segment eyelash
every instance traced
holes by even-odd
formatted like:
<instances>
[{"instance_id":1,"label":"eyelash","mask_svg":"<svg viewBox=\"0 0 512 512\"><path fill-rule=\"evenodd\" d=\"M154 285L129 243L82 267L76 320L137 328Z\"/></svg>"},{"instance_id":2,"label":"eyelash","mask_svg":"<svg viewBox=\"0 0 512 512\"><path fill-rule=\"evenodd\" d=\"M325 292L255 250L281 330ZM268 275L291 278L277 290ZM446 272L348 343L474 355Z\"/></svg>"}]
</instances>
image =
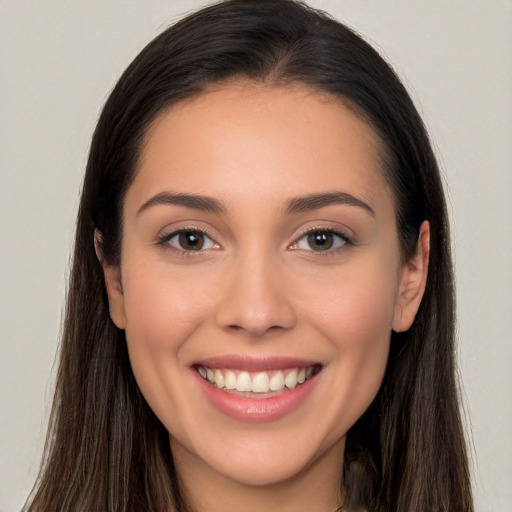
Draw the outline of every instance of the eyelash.
<instances>
[{"instance_id":1,"label":"eyelash","mask_svg":"<svg viewBox=\"0 0 512 512\"><path fill-rule=\"evenodd\" d=\"M197 254L203 253L206 250L220 247L211 234L203 228L183 228L161 235L157 240L157 245L161 246L167 249L172 250L184 257L193 257ZM312 228L301 234L289 247L294 250L301 250L314 253L319 256L330 256L335 254L346 245L354 245L353 239L342 232L327 228ZM315 233L320 234L327 234L331 236L339 238L343 242L341 246L333 248L328 248L323 250L303 249L298 246L301 241L310 235ZM201 248L197 250L187 250L183 248L178 248L171 245L170 241L174 238L186 233L193 234L199 234L210 240L215 247L208 247L205 249Z\"/></svg>"},{"instance_id":2,"label":"eyelash","mask_svg":"<svg viewBox=\"0 0 512 512\"><path fill-rule=\"evenodd\" d=\"M196 228L181 228L170 233L165 233L158 237L156 244L168 250L171 250L183 257L193 257L202 253L206 250L219 247L219 244L214 239L211 233L203 228L200 229ZM208 247L207 249L189 250L172 246L170 242L173 238L185 233L198 234L203 236L211 241L215 247Z\"/></svg>"},{"instance_id":3,"label":"eyelash","mask_svg":"<svg viewBox=\"0 0 512 512\"><path fill-rule=\"evenodd\" d=\"M354 245L354 240L346 234L340 231L328 228L320 228L316 227L308 230L301 234L301 236L290 246L295 250L302 250L313 253L317 256L326 257L335 255L347 245ZM322 234L327 234L339 238L343 242L341 246L333 248L329 248L322 250L302 249L297 245L307 237L315 233Z\"/></svg>"}]
</instances>

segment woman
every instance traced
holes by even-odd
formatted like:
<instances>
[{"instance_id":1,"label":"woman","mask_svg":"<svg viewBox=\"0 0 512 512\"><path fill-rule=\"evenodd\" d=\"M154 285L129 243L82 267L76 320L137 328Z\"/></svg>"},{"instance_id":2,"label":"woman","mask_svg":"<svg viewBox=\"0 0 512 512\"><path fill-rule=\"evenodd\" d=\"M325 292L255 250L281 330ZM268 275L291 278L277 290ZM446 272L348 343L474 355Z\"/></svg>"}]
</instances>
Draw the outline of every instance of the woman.
<instances>
[{"instance_id":1,"label":"woman","mask_svg":"<svg viewBox=\"0 0 512 512\"><path fill-rule=\"evenodd\" d=\"M286 0L249 1L218 3L184 19L151 42L127 69L106 103L93 138L81 200L54 407L42 475L27 510L275 510L472 511L471 491L454 374L453 293L446 210L438 169L423 125L403 86L380 56L348 28L303 5Z\"/></svg>"}]
</instances>

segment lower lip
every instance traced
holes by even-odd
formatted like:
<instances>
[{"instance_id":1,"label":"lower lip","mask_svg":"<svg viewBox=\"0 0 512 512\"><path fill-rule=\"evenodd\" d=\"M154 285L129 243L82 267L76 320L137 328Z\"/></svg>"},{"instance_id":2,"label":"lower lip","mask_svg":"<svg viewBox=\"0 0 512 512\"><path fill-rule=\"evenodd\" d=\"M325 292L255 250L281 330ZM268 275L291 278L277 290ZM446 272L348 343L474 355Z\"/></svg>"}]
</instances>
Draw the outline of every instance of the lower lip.
<instances>
[{"instance_id":1,"label":"lower lip","mask_svg":"<svg viewBox=\"0 0 512 512\"><path fill-rule=\"evenodd\" d=\"M294 389L283 392L275 395L262 398L252 398L244 397L219 389L211 384L194 371L201 390L206 399L218 410L224 414L236 420L251 423L258 423L275 421L291 413L298 408L305 401L316 385L320 372Z\"/></svg>"}]
</instances>

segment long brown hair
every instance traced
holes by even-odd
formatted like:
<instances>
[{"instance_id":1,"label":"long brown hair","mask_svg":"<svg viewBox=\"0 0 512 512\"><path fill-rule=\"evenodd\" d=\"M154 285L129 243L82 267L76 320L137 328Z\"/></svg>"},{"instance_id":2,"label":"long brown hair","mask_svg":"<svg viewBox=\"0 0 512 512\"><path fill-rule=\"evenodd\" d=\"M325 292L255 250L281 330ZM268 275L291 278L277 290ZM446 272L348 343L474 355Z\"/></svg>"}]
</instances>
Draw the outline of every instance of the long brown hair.
<instances>
[{"instance_id":1,"label":"long brown hair","mask_svg":"<svg viewBox=\"0 0 512 512\"><path fill-rule=\"evenodd\" d=\"M179 475L174 470L167 431L149 408L138 389L130 367L124 335L110 320L102 269L94 250L94 230L101 232L101 252L109 264L119 263L123 198L136 173L141 142L151 123L163 109L236 76L271 84L299 83L339 98L370 123L382 142L382 171L393 192L400 244L404 262L414 254L421 221L428 219L431 231L430 263L427 287L415 321L409 332L392 334L388 365L382 386L371 406L348 433L344 465L345 482L352 482L351 463L363 469L364 479L357 484L370 512L469 512L473 509L465 442L460 418L454 354L454 295L447 215L440 174L426 130L407 92L393 71L372 47L350 29L321 12L291 0L232 0L210 6L185 18L158 36L131 63L107 100L93 136L79 210L54 402L42 470L25 511L188 511L188 507L180 493Z\"/></svg>"}]
</instances>

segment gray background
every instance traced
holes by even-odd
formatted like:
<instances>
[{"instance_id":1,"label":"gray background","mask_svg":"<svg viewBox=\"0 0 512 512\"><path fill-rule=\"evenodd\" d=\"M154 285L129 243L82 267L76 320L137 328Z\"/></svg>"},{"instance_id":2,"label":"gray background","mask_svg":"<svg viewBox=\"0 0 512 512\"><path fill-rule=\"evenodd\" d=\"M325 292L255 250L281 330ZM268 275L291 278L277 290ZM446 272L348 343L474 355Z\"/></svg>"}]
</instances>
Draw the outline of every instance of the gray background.
<instances>
[{"instance_id":1,"label":"gray background","mask_svg":"<svg viewBox=\"0 0 512 512\"><path fill-rule=\"evenodd\" d=\"M165 1L35 0L0 0L0 459L0 512L19 510L35 479L45 434L55 372L54 362L77 199L90 137L102 103L123 69L147 42L182 14L204 4L202 0ZM459 357L472 454L477 511L512 511L512 321L512 200L512 2L508 0L419 0L413 1L369 0L310 0L312 5L321 7L368 36L391 61L408 86L427 122L446 178L452 218L457 276L459 324Z\"/></svg>"}]
</instances>

